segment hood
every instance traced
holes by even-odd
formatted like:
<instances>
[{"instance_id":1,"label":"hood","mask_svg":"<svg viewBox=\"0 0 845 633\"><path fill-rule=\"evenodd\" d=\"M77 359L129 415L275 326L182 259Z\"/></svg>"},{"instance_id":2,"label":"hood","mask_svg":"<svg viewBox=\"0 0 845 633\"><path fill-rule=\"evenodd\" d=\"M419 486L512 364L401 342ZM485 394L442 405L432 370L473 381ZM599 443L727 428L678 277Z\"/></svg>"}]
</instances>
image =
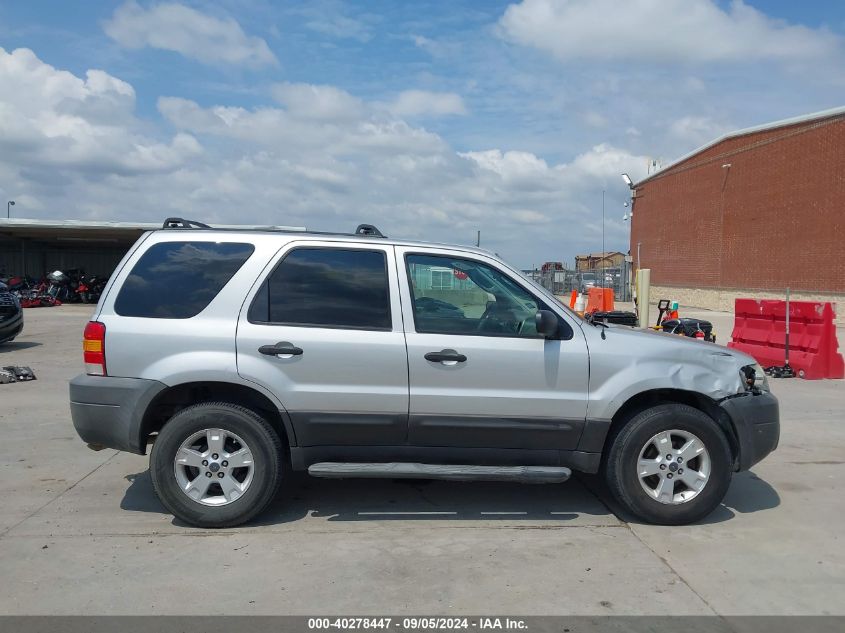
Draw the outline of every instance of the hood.
<instances>
[{"instance_id":1,"label":"hood","mask_svg":"<svg viewBox=\"0 0 845 633\"><path fill-rule=\"evenodd\" d=\"M716 400L735 394L743 388L739 373L741 367L756 363L755 359L744 353L712 343L668 333L610 325L605 332L605 339L601 338L601 326L584 325L583 329L587 335L591 362L591 384L595 376L597 385L606 382L615 382L619 379L632 383L649 382L652 388L673 388L703 393Z\"/></svg>"},{"instance_id":2,"label":"hood","mask_svg":"<svg viewBox=\"0 0 845 633\"><path fill-rule=\"evenodd\" d=\"M743 361L743 365L756 362L751 356L742 352L723 346L688 337L650 329L640 329L611 324L608 327L608 335L611 329L614 337L626 337L641 338L660 345L674 346L678 349L696 350L700 351L704 350L711 351L715 348L719 351Z\"/></svg>"}]
</instances>

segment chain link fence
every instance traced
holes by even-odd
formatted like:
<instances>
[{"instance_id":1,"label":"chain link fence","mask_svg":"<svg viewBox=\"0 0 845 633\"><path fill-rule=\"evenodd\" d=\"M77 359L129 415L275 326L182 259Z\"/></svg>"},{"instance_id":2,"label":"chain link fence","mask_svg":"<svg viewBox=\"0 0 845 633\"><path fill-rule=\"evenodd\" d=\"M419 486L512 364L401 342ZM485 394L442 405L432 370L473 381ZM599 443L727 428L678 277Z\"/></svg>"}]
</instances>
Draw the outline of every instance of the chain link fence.
<instances>
[{"instance_id":1,"label":"chain link fence","mask_svg":"<svg viewBox=\"0 0 845 633\"><path fill-rule=\"evenodd\" d=\"M626 262L623 266L617 267L599 268L591 270L581 271L567 269L561 270L535 270L527 273L531 278L556 295L568 295L574 290L580 293L586 293L592 287L613 288L615 300L622 302L632 301L631 276L631 264Z\"/></svg>"}]
</instances>

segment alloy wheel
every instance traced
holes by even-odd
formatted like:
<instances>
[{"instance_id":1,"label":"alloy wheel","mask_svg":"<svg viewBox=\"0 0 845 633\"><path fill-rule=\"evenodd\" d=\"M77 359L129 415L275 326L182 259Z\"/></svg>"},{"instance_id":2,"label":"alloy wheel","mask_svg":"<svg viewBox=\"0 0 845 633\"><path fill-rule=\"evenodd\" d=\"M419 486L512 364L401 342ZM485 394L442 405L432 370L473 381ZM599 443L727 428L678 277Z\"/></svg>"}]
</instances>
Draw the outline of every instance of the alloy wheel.
<instances>
[{"instance_id":1,"label":"alloy wheel","mask_svg":"<svg viewBox=\"0 0 845 633\"><path fill-rule=\"evenodd\" d=\"M692 501L705 487L710 477L711 469L711 459L706 447L698 437L687 431L675 429L657 433L645 443L640 452L637 467L638 480L644 491L653 499L664 504L677 505Z\"/></svg>"},{"instance_id":2,"label":"alloy wheel","mask_svg":"<svg viewBox=\"0 0 845 633\"><path fill-rule=\"evenodd\" d=\"M254 468L253 456L250 447L237 435L223 429L212 428L198 431L182 442L174 457L174 468L176 480L182 492L195 502L210 506L223 506L234 502L244 494L253 480Z\"/></svg>"}]
</instances>

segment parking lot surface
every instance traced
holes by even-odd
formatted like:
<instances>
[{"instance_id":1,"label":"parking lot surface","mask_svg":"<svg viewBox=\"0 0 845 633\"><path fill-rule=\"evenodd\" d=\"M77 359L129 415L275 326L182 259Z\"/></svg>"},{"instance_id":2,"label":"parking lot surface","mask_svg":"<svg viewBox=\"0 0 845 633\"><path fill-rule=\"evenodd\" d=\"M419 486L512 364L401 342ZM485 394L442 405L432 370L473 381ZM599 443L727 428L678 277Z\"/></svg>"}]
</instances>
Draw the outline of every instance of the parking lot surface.
<instances>
[{"instance_id":1,"label":"parking lot surface","mask_svg":"<svg viewBox=\"0 0 845 633\"><path fill-rule=\"evenodd\" d=\"M147 458L111 450L91 451L75 435L67 405L67 381L81 370L81 333L91 306L28 309L23 336L0 348L0 365L31 365L39 380L0 386L0 479L4 493L0 524L0 553L5 583L0 595L0 614L543 614L845 614L845 545L843 541L845 458L845 381L773 380L772 386L781 403L782 431L779 450L749 471L736 475L723 505L702 524L684 527L654 527L631 522L615 514L595 477L583 477L561 485L529 486L501 483L338 481L292 477L282 495L258 521L237 529L209 531L183 526L164 511L151 488ZM684 315L712 317L722 343L730 334L730 315L704 312Z\"/></svg>"}]
</instances>

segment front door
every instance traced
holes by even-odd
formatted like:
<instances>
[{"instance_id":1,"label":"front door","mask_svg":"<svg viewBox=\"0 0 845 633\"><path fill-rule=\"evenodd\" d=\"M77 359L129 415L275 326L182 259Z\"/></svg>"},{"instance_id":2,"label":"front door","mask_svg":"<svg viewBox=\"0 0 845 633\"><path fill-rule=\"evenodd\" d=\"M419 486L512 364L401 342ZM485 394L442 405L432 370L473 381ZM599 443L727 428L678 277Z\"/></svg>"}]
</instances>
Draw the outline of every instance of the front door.
<instances>
[{"instance_id":1,"label":"front door","mask_svg":"<svg viewBox=\"0 0 845 633\"><path fill-rule=\"evenodd\" d=\"M584 336L571 318L558 310L562 340L547 340L537 333L534 319L538 309L550 309L549 302L530 289L530 284L491 258L424 248L396 247L396 255L404 314L410 379L409 444L422 446L572 450L576 447L585 423L588 391L588 356Z\"/></svg>"},{"instance_id":2,"label":"front door","mask_svg":"<svg viewBox=\"0 0 845 633\"><path fill-rule=\"evenodd\" d=\"M238 373L244 378L258 383L275 394L289 413L300 446L401 445L407 440L408 389L407 360L392 246L308 241L292 244L281 250L267 277L254 288L240 317L237 336Z\"/></svg>"}]
</instances>

